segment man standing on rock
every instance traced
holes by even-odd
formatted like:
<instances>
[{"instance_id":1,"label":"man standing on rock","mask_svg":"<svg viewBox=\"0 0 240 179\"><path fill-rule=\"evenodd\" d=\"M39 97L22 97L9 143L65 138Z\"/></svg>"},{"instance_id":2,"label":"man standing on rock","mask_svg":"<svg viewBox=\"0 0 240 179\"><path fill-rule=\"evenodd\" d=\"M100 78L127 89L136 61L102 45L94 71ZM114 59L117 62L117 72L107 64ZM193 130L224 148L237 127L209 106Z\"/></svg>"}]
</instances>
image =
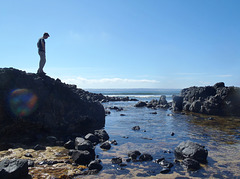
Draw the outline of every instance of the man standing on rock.
<instances>
[{"instance_id":1,"label":"man standing on rock","mask_svg":"<svg viewBox=\"0 0 240 179\"><path fill-rule=\"evenodd\" d=\"M51 36L47 33L45 33L44 32L43 37L40 38L37 44L38 48L38 52L40 57L39 68L37 72L37 74L45 74L45 71L44 73L43 68L46 62L46 58L45 39L46 39Z\"/></svg>"}]
</instances>

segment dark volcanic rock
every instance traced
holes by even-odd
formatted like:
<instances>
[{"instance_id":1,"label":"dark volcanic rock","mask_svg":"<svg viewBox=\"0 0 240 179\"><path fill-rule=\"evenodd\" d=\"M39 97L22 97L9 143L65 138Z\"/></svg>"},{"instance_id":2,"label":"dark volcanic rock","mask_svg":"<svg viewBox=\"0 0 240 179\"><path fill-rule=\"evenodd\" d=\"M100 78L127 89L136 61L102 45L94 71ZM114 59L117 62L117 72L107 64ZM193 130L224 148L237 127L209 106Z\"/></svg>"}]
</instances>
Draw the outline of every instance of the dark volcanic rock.
<instances>
[{"instance_id":1,"label":"dark volcanic rock","mask_svg":"<svg viewBox=\"0 0 240 179\"><path fill-rule=\"evenodd\" d=\"M99 140L101 142L107 141L109 139L109 135L107 133L104 129L99 129L101 130L96 130L95 129L94 134Z\"/></svg>"},{"instance_id":2,"label":"dark volcanic rock","mask_svg":"<svg viewBox=\"0 0 240 179\"><path fill-rule=\"evenodd\" d=\"M140 126L136 126L132 127L132 130L139 131L140 130Z\"/></svg>"},{"instance_id":3,"label":"dark volcanic rock","mask_svg":"<svg viewBox=\"0 0 240 179\"><path fill-rule=\"evenodd\" d=\"M136 105L135 103L135 107L142 107L147 106L147 103L142 101L139 101Z\"/></svg>"},{"instance_id":4,"label":"dark volcanic rock","mask_svg":"<svg viewBox=\"0 0 240 179\"><path fill-rule=\"evenodd\" d=\"M26 72L11 68L0 68L0 121L1 125L0 132L0 141L8 140L21 142L25 138L30 137L32 141L43 140L48 136L54 136L59 139L70 136L82 134L86 134L100 128L104 127L105 123L105 112L103 106L93 98L93 94L78 88L74 85L70 85L63 83L58 79L56 80L47 76L40 76L36 74Z\"/></svg>"},{"instance_id":5,"label":"dark volcanic rock","mask_svg":"<svg viewBox=\"0 0 240 179\"><path fill-rule=\"evenodd\" d=\"M142 161L149 161L153 160L153 157L149 154L143 153L145 154L140 155L139 160Z\"/></svg>"},{"instance_id":6,"label":"dark volcanic rock","mask_svg":"<svg viewBox=\"0 0 240 179\"><path fill-rule=\"evenodd\" d=\"M183 110L193 112L208 114L213 115L236 116L240 116L240 88L236 87L225 87L225 84L223 82L217 83L213 86L199 87L194 87L186 88L181 91L181 96L174 96L172 106L175 111L179 111Z\"/></svg>"},{"instance_id":7,"label":"dark volcanic rock","mask_svg":"<svg viewBox=\"0 0 240 179\"><path fill-rule=\"evenodd\" d=\"M128 152L128 157L129 157L134 160L136 160L139 155L140 157L141 153L140 152L136 150L137 151L132 151Z\"/></svg>"},{"instance_id":8,"label":"dark volcanic rock","mask_svg":"<svg viewBox=\"0 0 240 179\"><path fill-rule=\"evenodd\" d=\"M64 144L64 147L67 149L75 149L75 145L73 141L71 140L70 140L68 141Z\"/></svg>"},{"instance_id":9,"label":"dark volcanic rock","mask_svg":"<svg viewBox=\"0 0 240 179\"><path fill-rule=\"evenodd\" d=\"M100 145L100 148L105 150L109 150L111 148L111 144L107 141L106 141Z\"/></svg>"},{"instance_id":10,"label":"dark volcanic rock","mask_svg":"<svg viewBox=\"0 0 240 179\"><path fill-rule=\"evenodd\" d=\"M118 164L122 163L122 158L120 157L115 157L117 158L112 158L111 162L112 160L112 164Z\"/></svg>"},{"instance_id":11,"label":"dark volcanic rock","mask_svg":"<svg viewBox=\"0 0 240 179\"><path fill-rule=\"evenodd\" d=\"M102 166L99 161L100 160L93 160L95 161L91 161L88 166L88 169L91 170L95 170L99 171L102 170L103 167Z\"/></svg>"},{"instance_id":12,"label":"dark volcanic rock","mask_svg":"<svg viewBox=\"0 0 240 179\"><path fill-rule=\"evenodd\" d=\"M90 141L94 144L100 143L99 142L99 141L98 137L91 133L90 133L86 135L85 138L85 139Z\"/></svg>"},{"instance_id":13,"label":"dark volcanic rock","mask_svg":"<svg viewBox=\"0 0 240 179\"><path fill-rule=\"evenodd\" d=\"M81 165L88 165L91 161L95 159L90 152L86 150L82 151L77 150L73 150L71 154L72 154L72 158L75 163Z\"/></svg>"},{"instance_id":14,"label":"dark volcanic rock","mask_svg":"<svg viewBox=\"0 0 240 179\"><path fill-rule=\"evenodd\" d=\"M90 152L94 151L94 147L91 141L87 140L83 139L85 138L77 137L75 140L75 149L78 150L88 150Z\"/></svg>"},{"instance_id":15,"label":"dark volcanic rock","mask_svg":"<svg viewBox=\"0 0 240 179\"><path fill-rule=\"evenodd\" d=\"M188 158L184 159L181 163L181 165L182 165L188 169L189 170L194 170L192 171L197 170L201 167L200 166L199 162L193 159Z\"/></svg>"},{"instance_id":16,"label":"dark volcanic rock","mask_svg":"<svg viewBox=\"0 0 240 179\"><path fill-rule=\"evenodd\" d=\"M192 141L187 141L179 144L174 150L176 159L183 159L188 158L196 160L202 163L206 163L208 154L208 152L205 148L205 147L197 143L191 142Z\"/></svg>"},{"instance_id":17,"label":"dark volcanic rock","mask_svg":"<svg viewBox=\"0 0 240 179\"><path fill-rule=\"evenodd\" d=\"M23 178L27 178L28 176L28 160L22 159L5 159L0 162L0 178L3 179L15 179L19 178L19 179Z\"/></svg>"}]
</instances>

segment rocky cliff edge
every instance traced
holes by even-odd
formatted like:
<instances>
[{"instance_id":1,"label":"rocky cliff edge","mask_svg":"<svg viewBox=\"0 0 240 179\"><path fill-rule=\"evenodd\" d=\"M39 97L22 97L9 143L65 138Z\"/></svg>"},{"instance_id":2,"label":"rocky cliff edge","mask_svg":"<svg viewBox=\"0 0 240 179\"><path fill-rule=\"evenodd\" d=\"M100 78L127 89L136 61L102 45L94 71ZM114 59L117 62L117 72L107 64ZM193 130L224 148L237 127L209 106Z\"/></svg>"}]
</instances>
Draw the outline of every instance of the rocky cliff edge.
<instances>
[{"instance_id":1,"label":"rocky cliff edge","mask_svg":"<svg viewBox=\"0 0 240 179\"><path fill-rule=\"evenodd\" d=\"M78 88L74 85L70 85L63 83L58 79L54 79L48 76L41 76L12 68L0 68L0 142L9 141L24 143L30 143L44 139L48 136L55 136L61 139L71 138L71 137L84 135L97 129L103 128L105 124L105 112L103 106L96 100L94 100L94 96L88 92Z\"/></svg>"}]
</instances>

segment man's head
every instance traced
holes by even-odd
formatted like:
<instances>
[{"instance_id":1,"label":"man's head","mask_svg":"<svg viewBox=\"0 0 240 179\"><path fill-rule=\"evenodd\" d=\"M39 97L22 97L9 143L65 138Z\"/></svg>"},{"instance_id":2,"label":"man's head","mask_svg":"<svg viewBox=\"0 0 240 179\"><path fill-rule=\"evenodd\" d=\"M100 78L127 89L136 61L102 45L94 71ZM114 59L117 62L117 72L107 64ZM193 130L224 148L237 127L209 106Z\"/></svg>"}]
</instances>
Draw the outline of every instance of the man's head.
<instances>
[{"instance_id":1,"label":"man's head","mask_svg":"<svg viewBox=\"0 0 240 179\"><path fill-rule=\"evenodd\" d=\"M51 36L49 34L45 32L43 35L43 38L46 39Z\"/></svg>"}]
</instances>

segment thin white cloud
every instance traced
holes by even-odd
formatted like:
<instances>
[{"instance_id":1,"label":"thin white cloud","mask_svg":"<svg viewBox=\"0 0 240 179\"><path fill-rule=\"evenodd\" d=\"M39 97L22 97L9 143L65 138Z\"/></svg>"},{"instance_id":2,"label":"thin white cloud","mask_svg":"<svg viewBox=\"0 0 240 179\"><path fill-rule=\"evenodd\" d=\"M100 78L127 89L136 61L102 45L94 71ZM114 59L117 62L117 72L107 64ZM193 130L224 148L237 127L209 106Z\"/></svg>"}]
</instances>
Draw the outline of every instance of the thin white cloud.
<instances>
[{"instance_id":1,"label":"thin white cloud","mask_svg":"<svg viewBox=\"0 0 240 179\"><path fill-rule=\"evenodd\" d=\"M136 88L143 87L149 87L154 86L160 83L160 82L156 80L140 79L133 79L115 78L110 78L94 79L90 79L79 77L75 77L77 78L68 78L61 80L64 81L66 83L71 84L75 84L79 87L84 88L117 88L136 87Z\"/></svg>"},{"instance_id":2,"label":"thin white cloud","mask_svg":"<svg viewBox=\"0 0 240 179\"><path fill-rule=\"evenodd\" d=\"M226 74L224 75L216 75L216 77L224 77L225 78L232 77L234 75Z\"/></svg>"}]
</instances>

